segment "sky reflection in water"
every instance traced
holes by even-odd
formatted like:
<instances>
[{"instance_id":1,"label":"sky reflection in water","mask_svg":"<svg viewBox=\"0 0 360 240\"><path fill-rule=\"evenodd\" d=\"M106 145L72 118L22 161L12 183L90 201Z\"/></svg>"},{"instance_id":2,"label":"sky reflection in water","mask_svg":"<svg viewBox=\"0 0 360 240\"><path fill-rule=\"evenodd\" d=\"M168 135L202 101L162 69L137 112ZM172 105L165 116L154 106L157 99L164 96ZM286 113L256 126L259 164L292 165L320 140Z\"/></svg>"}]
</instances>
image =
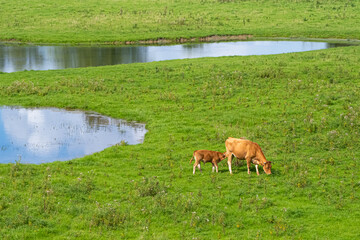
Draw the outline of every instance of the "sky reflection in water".
<instances>
[{"instance_id":1,"label":"sky reflection in water","mask_svg":"<svg viewBox=\"0 0 360 240\"><path fill-rule=\"evenodd\" d=\"M0 163L7 163L17 161L21 159L21 163L39 163L68 160L80 157L94 153L121 142L123 140L130 144L135 144L142 143L146 132L145 124L133 123L100 115L96 113L77 111L68 111L54 108L40 109L42 108L33 109L6 107L0 107Z\"/></svg>"},{"instance_id":2,"label":"sky reflection in water","mask_svg":"<svg viewBox=\"0 0 360 240\"><path fill-rule=\"evenodd\" d=\"M82 46L78 47L70 46L35 46L13 45L0 45L0 72L13 72L27 70L47 70L109 65L159 61L165 60L206 57L235 56L279 54L293 52L299 52L324 49L333 47L344 46L344 44L339 44L320 42L290 41L240 41L236 42L224 42L176 45L154 46L133 46L111 47L86 47Z\"/></svg>"}]
</instances>

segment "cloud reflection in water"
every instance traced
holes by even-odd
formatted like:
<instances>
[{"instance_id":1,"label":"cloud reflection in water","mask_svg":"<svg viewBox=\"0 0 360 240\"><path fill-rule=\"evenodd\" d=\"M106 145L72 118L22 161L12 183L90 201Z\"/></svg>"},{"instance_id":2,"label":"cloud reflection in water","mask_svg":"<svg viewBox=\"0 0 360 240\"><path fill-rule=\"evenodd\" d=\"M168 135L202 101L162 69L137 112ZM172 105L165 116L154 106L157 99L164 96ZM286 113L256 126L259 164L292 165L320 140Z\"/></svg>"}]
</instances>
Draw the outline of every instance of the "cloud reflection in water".
<instances>
[{"instance_id":1,"label":"cloud reflection in water","mask_svg":"<svg viewBox=\"0 0 360 240\"><path fill-rule=\"evenodd\" d=\"M6 107L0 107L0 163L5 163L14 162L21 158L21 163L39 163L50 162L59 160L62 161L85 156L102 150L108 147L119 143L123 140L130 144L137 144L143 142L146 131L145 124L133 123L100 115L92 112L72 111L68 111L52 108L43 109L39 108L33 109Z\"/></svg>"}]
</instances>

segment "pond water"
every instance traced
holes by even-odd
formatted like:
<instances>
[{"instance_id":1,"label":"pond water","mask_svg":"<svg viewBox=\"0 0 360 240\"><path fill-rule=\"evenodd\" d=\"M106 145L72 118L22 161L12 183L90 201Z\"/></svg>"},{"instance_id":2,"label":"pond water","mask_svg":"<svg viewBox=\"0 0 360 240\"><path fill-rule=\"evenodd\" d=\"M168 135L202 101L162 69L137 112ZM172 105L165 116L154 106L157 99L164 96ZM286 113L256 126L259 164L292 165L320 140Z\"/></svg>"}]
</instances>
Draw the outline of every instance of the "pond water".
<instances>
[{"instance_id":1,"label":"pond water","mask_svg":"<svg viewBox=\"0 0 360 240\"><path fill-rule=\"evenodd\" d=\"M129 122L104 116L93 112L69 111L52 108L32 108L4 107L0 107L0 163L13 163L20 160L21 163L33 163L37 164L46 162L63 161L85 156L102 150L108 147L125 141L129 144L137 144L143 142L144 136L147 131L144 124Z\"/></svg>"},{"instance_id":2,"label":"pond water","mask_svg":"<svg viewBox=\"0 0 360 240\"><path fill-rule=\"evenodd\" d=\"M52 46L6 45L0 43L0 72L13 72L27 70L46 70L110 65L123 64L142 62L149 62L166 60L192 58L230 56L261 55L276 54L307 51L324 49L342 46L346 44L340 44L321 42L297 41L240 41L236 42L224 42L176 45L154 46L130 46L116 47Z\"/></svg>"}]
</instances>

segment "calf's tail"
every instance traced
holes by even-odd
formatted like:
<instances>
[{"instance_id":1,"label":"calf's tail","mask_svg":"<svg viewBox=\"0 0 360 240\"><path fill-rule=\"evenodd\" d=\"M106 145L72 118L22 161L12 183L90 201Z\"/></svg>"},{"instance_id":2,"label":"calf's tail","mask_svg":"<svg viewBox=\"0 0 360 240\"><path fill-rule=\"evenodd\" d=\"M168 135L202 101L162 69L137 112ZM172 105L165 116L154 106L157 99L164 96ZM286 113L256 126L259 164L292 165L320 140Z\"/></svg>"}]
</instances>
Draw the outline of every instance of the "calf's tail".
<instances>
[{"instance_id":1,"label":"calf's tail","mask_svg":"<svg viewBox=\"0 0 360 240\"><path fill-rule=\"evenodd\" d=\"M190 160L190 165L191 163L194 158L194 154Z\"/></svg>"}]
</instances>

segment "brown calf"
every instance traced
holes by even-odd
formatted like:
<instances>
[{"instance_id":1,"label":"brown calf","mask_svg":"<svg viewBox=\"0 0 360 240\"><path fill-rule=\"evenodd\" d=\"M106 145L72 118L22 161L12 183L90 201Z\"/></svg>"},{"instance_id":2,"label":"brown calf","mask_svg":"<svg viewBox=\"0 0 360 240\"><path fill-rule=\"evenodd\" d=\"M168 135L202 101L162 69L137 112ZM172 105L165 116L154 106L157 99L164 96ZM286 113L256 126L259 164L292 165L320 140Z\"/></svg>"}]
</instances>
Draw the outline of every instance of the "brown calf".
<instances>
[{"instance_id":1,"label":"brown calf","mask_svg":"<svg viewBox=\"0 0 360 240\"><path fill-rule=\"evenodd\" d=\"M260 147L257 143L241 138L242 139L233 138L229 137L225 142L226 150L226 155L228 158L228 163L230 174L232 174L231 163L233 155L234 156L241 160L246 160L247 162L248 174L250 174L250 167L251 161L255 165L256 169L257 175L259 175L258 166L259 165L263 166L263 168L266 174L271 174L271 162L267 161Z\"/></svg>"},{"instance_id":2,"label":"brown calf","mask_svg":"<svg viewBox=\"0 0 360 240\"><path fill-rule=\"evenodd\" d=\"M212 163L212 169L213 173L215 168L216 168L216 172L218 172L218 163L222 160L226 158L225 153L215 151L203 150L195 150L192 157L190 160L190 164L194 158L195 159L195 163L193 167L193 174L195 174L196 165L198 167L201 172L200 162L202 161L203 163L210 162Z\"/></svg>"}]
</instances>

